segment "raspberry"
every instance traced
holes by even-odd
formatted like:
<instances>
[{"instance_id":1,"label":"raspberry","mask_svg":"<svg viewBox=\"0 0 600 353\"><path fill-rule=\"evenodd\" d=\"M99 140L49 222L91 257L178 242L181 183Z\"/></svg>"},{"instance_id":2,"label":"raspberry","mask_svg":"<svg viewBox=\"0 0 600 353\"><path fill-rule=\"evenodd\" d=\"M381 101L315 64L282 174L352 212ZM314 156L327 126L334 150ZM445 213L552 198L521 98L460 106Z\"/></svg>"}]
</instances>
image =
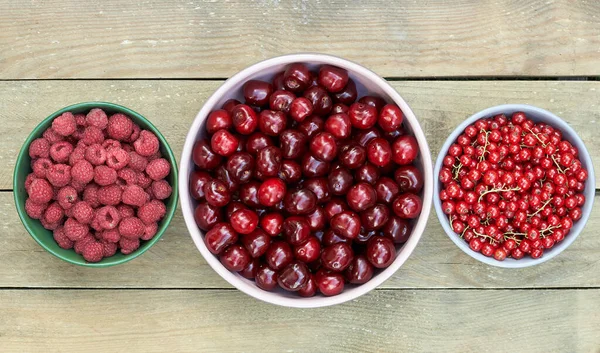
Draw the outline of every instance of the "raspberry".
<instances>
[{"instance_id":1,"label":"raspberry","mask_svg":"<svg viewBox=\"0 0 600 353\"><path fill-rule=\"evenodd\" d=\"M135 213L134 209L130 206L123 204L121 204L116 207L120 214L122 218L131 217L132 217L136 214Z\"/></svg>"},{"instance_id":2,"label":"raspberry","mask_svg":"<svg viewBox=\"0 0 600 353\"><path fill-rule=\"evenodd\" d=\"M83 147L78 145L73 151L69 157L69 165L73 166L75 164L79 161L85 159L85 155L86 147Z\"/></svg>"},{"instance_id":3,"label":"raspberry","mask_svg":"<svg viewBox=\"0 0 600 353\"><path fill-rule=\"evenodd\" d=\"M131 135L133 131L133 124L130 118L123 114L119 113L113 115L109 118L107 127L108 137L121 141L127 140Z\"/></svg>"},{"instance_id":4,"label":"raspberry","mask_svg":"<svg viewBox=\"0 0 600 353\"><path fill-rule=\"evenodd\" d=\"M29 150L29 156L32 158L47 158L49 157L50 149L50 143L47 139L43 138L38 138L34 140L30 143Z\"/></svg>"},{"instance_id":5,"label":"raspberry","mask_svg":"<svg viewBox=\"0 0 600 353\"><path fill-rule=\"evenodd\" d=\"M43 217L42 219L41 217L40 222L45 229L50 230L54 230L60 226L61 224L60 222L52 223L47 222Z\"/></svg>"},{"instance_id":6,"label":"raspberry","mask_svg":"<svg viewBox=\"0 0 600 353\"><path fill-rule=\"evenodd\" d=\"M46 209L44 213L44 220L49 223L57 223L61 222L64 216L64 211L57 202L52 202Z\"/></svg>"},{"instance_id":7,"label":"raspberry","mask_svg":"<svg viewBox=\"0 0 600 353\"><path fill-rule=\"evenodd\" d=\"M96 232L100 232L104 230L103 229L100 224L99 221L96 217L94 217L90 224L90 227L96 231Z\"/></svg>"},{"instance_id":8,"label":"raspberry","mask_svg":"<svg viewBox=\"0 0 600 353\"><path fill-rule=\"evenodd\" d=\"M132 143L138 139L141 131L141 129L138 124L133 123L132 130L132 132L130 136L127 141L131 143Z\"/></svg>"},{"instance_id":9,"label":"raspberry","mask_svg":"<svg viewBox=\"0 0 600 353\"><path fill-rule=\"evenodd\" d=\"M104 134L100 128L93 126L87 126L83 132L82 136L81 141L87 145L98 144L102 144L104 141Z\"/></svg>"},{"instance_id":10,"label":"raspberry","mask_svg":"<svg viewBox=\"0 0 600 353\"><path fill-rule=\"evenodd\" d=\"M147 157L152 155L159 150L159 141L157 137L151 132L146 130L140 132L139 137L133 144L135 150L139 155Z\"/></svg>"},{"instance_id":11,"label":"raspberry","mask_svg":"<svg viewBox=\"0 0 600 353\"><path fill-rule=\"evenodd\" d=\"M69 158L73 151L73 147L70 142L65 141L61 141L56 143L51 146L49 154L52 159L53 160L58 163L66 163L69 159Z\"/></svg>"},{"instance_id":12,"label":"raspberry","mask_svg":"<svg viewBox=\"0 0 600 353\"><path fill-rule=\"evenodd\" d=\"M108 120L107 115L103 110L98 108L94 108L89 111L86 117L87 124L90 126L93 126L98 128L102 130L106 128L108 124Z\"/></svg>"},{"instance_id":13,"label":"raspberry","mask_svg":"<svg viewBox=\"0 0 600 353\"><path fill-rule=\"evenodd\" d=\"M34 179L31 183L27 189L30 199L34 202L40 204L48 203L52 199L54 195L53 189L49 182L43 179Z\"/></svg>"},{"instance_id":14,"label":"raspberry","mask_svg":"<svg viewBox=\"0 0 600 353\"><path fill-rule=\"evenodd\" d=\"M104 186L100 187L97 193L98 200L100 204L107 205L118 205L122 200L122 191L120 186L113 184L114 185Z\"/></svg>"},{"instance_id":15,"label":"raspberry","mask_svg":"<svg viewBox=\"0 0 600 353\"><path fill-rule=\"evenodd\" d=\"M73 182L77 182L85 184L89 183L94 177L94 167L87 160L83 159L78 161L72 166L71 171L71 177Z\"/></svg>"},{"instance_id":16,"label":"raspberry","mask_svg":"<svg viewBox=\"0 0 600 353\"><path fill-rule=\"evenodd\" d=\"M77 114L74 114L75 121L77 126L79 126L86 127L87 125L86 119L86 115L81 113Z\"/></svg>"},{"instance_id":17,"label":"raspberry","mask_svg":"<svg viewBox=\"0 0 600 353\"><path fill-rule=\"evenodd\" d=\"M123 144L122 147L125 151L129 153L133 151L134 151L133 145L132 147L130 144Z\"/></svg>"},{"instance_id":18,"label":"raspberry","mask_svg":"<svg viewBox=\"0 0 600 353\"><path fill-rule=\"evenodd\" d=\"M116 252L118 248L117 244L115 243L113 243L104 241L102 242L101 242L104 251L103 252L104 257L108 257L113 256Z\"/></svg>"},{"instance_id":19,"label":"raspberry","mask_svg":"<svg viewBox=\"0 0 600 353\"><path fill-rule=\"evenodd\" d=\"M64 137L57 133L56 132L55 130L50 127L46 130L45 130L43 134L43 138L45 138L51 144L64 140Z\"/></svg>"},{"instance_id":20,"label":"raspberry","mask_svg":"<svg viewBox=\"0 0 600 353\"><path fill-rule=\"evenodd\" d=\"M88 233L85 237L79 240L74 243L74 249L77 254L82 254L85 247L88 243L96 241L92 234Z\"/></svg>"},{"instance_id":21,"label":"raspberry","mask_svg":"<svg viewBox=\"0 0 600 353\"><path fill-rule=\"evenodd\" d=\"M168 182L164 180L160 180L158 181L154 181L151 186L154 197L155 198L161 200L168 198L171 194L172 192L172 188Z\"/></svg>"},{"instance_id":22,"label":"raspberry","mask_svg":"<svg viewBox=\"0 0 600 353\"><path fill-rule=\"evenodd\" d=\"M45 209L49 206L45 203L39 204L34 202L29 198L27 198L25 204L25 209L28 216L34 219L40 219L43 217Z\"/></svg>"},{"instance_id":23,"label":"raspberry","mask_svg":"<svg viewBox=\"0 0 600 353\"><path fill-rule=\"evenodd\" d=\"M123 180L125 184L137 184L137 174L133 169L129 168L125 168L121 169L117 172L118 178Z\"/></svg>"},{"instance_id":24,"label":"raspberry","mask_svg":"<svg viewBox=\"0 0 600 353\"><path fill-rule=\"evenodd\" d=\"M109 185L114 183L117 179L117 173L115 170L104 165L99 165L94 168L94 180L98 185L103 186Z\"/></svg>"},{"instance_id":25,"label":"raspberry","mask_svg":"<svg viewBox=\"0 0 600 353\"><path fill-rule=\"evenodd\" d=\"M139 218L133 217L128 217L121 220L119 224L119 231L122 237L133 238L140 238L144 234L145 230L145 226L143 222Z\"/></svg>"},{"instance_id":26,"label":"raspberry","mask_svg":"<svg viewBox=\"0 0 600 353\"><path fill-rule=\"evenodd\" d=\"M107 139L102 143L102 147L107 151L109 151L114 148L121 148L121 144L119 141L112 139Z\"/></svg>"},{"instance_id":27,"label":"raspberry","mask_svg":"<svg viewBox=\"0 0 600 353\"><path fill-rule=\"evenodd\" d=\"M122 237L119 242L119 247L122 249L120 250L122 254L129 254L138 249L140 245L140 241L139 238L130 238Z\"/></svg>"},{"instance_id":28,"label":"raspberry","mask_svg":"<svg viewBox=\"0 0 600 353\"><path fill-rule=\"evenodd\" d=\"M85 159L88 160L91 164L96 165L100 165L105 163L106 159L106 150L99 144L93 144L89 146L88 146L86 150L85 151Z\"/></svg>"},{"instance_id":29,"label":"raspberry","mask_svg":"<svg viewBox=\"0 0 600 353\"><path fill-rule=\"evenodd\" d=\"M70 183L71 179L71 166L64 164L55 164L50 167L47 172L46 176L48 180L53 186L57 187L61 187L65 186Z\"/></svg>"},{"instance_id":30,"label":"raspberry","mask_svg":"<svg viewBox=\"0 0 600 353\"><path fill-rule=\"evenodd\" d=\"M96 208L101 205L98 199L97 193L99 189L99 186L95 184L91 184L87 185L83 192L83 200L87 202L92 208Z\"/></svg>"},{"instance_id":31,"label":"raspberry","mask_svg":"<svg viewBox=\"0 0 600 353\"><path fill-rule=\"evenodd\" d=\"M148 201L152 199L156 199L156 198L153 191L152 186L150 186L143 190L147 193L148 197Z\"/></svg>"},{"instance_id":32,"label":"raspberry","mask_svg":"<svg viewBox=\"0 0 600 353\"><path fill-rule=\"evenodd\" d=\"M64 229L63 227L57 227L53 232L53 237L56 242L59 246L60 247L64 249L69 249L73 248L74 242L69 239L65 234Z\"/></svg>"},{"instance_id":33,"label":"raspberry","mask_svg":"<svg viewBox=\"0 0 600 353\"><path fill-rule=\"evenodd\" d=\"M132 151L128 153L130 157L129 161L128 166L134 170L140 172L145 170L148 164L148 160L144 157L140 156L137 152Z\"/></svg>"},{"instance_id":34,"label":"raspberry","mask_svg":"<svg viewBox=\"0 0 600 353\"><path fill-rule=\"evenodd\" d=\"M151 186L152 180L147 176L145 172L141 172L137 174L137 185L145 189Z\"/></svg>"},{"instance_id":35,"label":"raspberry","mask_svg":"<svg viewBox=\"0 0 600 353\"><path fill-rule=\"evenodd\" d=\"M113 148L107 152L107 158L106 162L107 166L113 169L118 170L126 167L129 162L130 157L128 153L124 150L120 148Z\"/></svg>"},{"instance_id":36,"label":"raspberry","mask_svg":"<svg viewBox=\"0 0 600 353\"><path fill-rule=\"evenodd\" d=\"M101 232L101 237L104 241L108 242L115 243L119 242L121 236L118 229L114 228L115 229L108 229Z\"/></svg>"},{"instance_id":37,"label":"raspberry","mask_svg":"<svg viewBox=\"0 0 600 353\"><path fill-rule=\"evenodd\" d=\"M82 254L85 260L89 262L97 262L101 261L104 255L104 246L100 243L96 241L91 241L87 243L83 249L83 253Z\"/></svg>"},{"instance_id":38,"label":"raspberry","mask_svg":"<svg viewBox=\"0 0 600 353\"><path fill-rule=\"evenodd\" d=\"M83 201L79 201L72 207L73 217L79 222L83 224L87 224L91 223L91 222L94 217L94 211L92 207L87 202Z\"/></svg>"},{"instance_id":39,"label":"raspberry","mask_svg":"<svg viewBox=\"0 0 600 353\"><path fill-rule=\"evenodd\" d=\"M122 200L125 204L134 206L139 207L145 204L147 200L147 195L144 190L140 187L136 185L127 185L123 191Z\"/></svg>"},{"instance_id":40,"label":"raspberry","mask_svg":"<svg viewBox=\"0 0 600 353\"><path fill-rule=\"evenodd\" d=\"M34 160L33 159L32 168L33 172L37 178L42 178L42 179L46 178L46 175L47 171L53 164L51 160L47 158L39 158Z\"/></svg>"},{"instance_id":41,"label":"raspberry","mask_svg":"<svg viewBox=\"0 0 600 353\"><path fill-rule=\"evenodd\" d=\"M74 133L77 127L75 119L73 114L69 112L65 112L60 116L54 119L52 123L52 127L55 132L62 136L68 136Z\"/></svg>"},{"instance_id":42,"label":"raspberry","mask_svg":"<svg viewBox=\"0 0 600 353\"><path fill-rule=\"evenodd\" d=\"M24 185L26 190L28 190L30 186L35 179L38 179L35 175L34 173L30 173L26 178Z\"/></svg>"},{"instance_id":43,"label":"raspberry","mask_svg":"<svg viewBox=\"0 0 600 353\"><path fill-rule=\"evenodd\" d=\"M170 164L166 159L162 158L158 158L150 162L146 168L146 172L149 177L153 180L159 180L164 178L169 175L170 171Z\"/></svg>"},{"instance_id":44,"label":"raspberry","mask_svg":"<svg viewBox=\"0 0 600 353\"><path fill-rule=\"evenodd\" d=\"M66 210L71 208L78 200L78 195L76 189L71 186L65 186L58 191L57 196L57 201L62 208Z\"/></svg>"},{"instance_id":45,"label":"raspberry","mask_svg":"<svg viewBox=\"0 0 600 353\"><path fill-rule=\"evenodd\" d=\"M121 216L117 210L114 206L105 206L96 210L95 218L98 220L99 225L104 229L115 229L121 220Z\"/></svg>"},{"instance_id":46,"label":"raspberry","mask_svg":"<svg viewBox=\"0 0 600 353\"><path fill-rule=\"evenodd\" d=\"M79 222L73 218L68 218L64 224L64 228L65 234L70 240L75 241L82 239L87 233L88 235L89 230L88 226Z\"/></svg>"},{"instance_id":47,"label":"raspberry","mask_svg":"<svg viewBox=\"0 0 600 353\"><path fill-rule=\"evenodd\" d=\"M166 206L160 201L156 200L152 200L139 208L137 214L138 218L142 220L145 224L149 224L157 222L166 214Z\"/></svg>"},{"instance_id":48,"label":"raspberry","mask_svg":"<svg viewBox=\"0 0 600 353\"><path fill-rule=\"evenodd\" d=\"M87 185L87 183L83 183L74 181L72 181L70 185L76 190L78 194L84 191L84 190Z\"/></svg>"},{"instance_id":49,"label":"raspberry","mask_svg":"<svg viewBox=\"0 0 600 353\"><path fill-rule=\"evenodd\" d=\"M161 155L160 151L157 151L157 152L153 154L148 157L147 157L149 162L151 161L162 157L162 153Z\"/></svg>"},{"instance_id":50,"label":"raspberry","mask_svg":"<svg viewBox=\"0 0 600 353\"><path fill-rule=\"evenodd\" d=\"M141 240L149 240L153 238L156 234L157 233L158 225L157 223L153 223L145 225L145 229L144 233L141 237Z\"/></svg>"},{"instance_id":51,"label":"raspberry","mask_svg":"<svg viewBox=\"0 0 600 353\"><path fill-rule=\"evenodd\" d=\"M76 124L76 129L74 133L73 133L71 137L76 138L74 139L79 140L83 138L84 132L87 125L84 114L75 114L74 117Z\"/></svg>"}]
</instances>

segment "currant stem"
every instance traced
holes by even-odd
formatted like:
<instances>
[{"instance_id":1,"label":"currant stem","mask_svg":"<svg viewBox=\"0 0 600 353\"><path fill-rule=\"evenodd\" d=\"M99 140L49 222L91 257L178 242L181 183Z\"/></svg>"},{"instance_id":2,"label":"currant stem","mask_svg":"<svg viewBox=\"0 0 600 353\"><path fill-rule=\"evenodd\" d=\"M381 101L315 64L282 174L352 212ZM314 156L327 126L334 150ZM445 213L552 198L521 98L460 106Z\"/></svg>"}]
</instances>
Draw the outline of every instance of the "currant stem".
<instances>
[{"instance_id":1,"label":"currant stem","mask_svg":"<svg viewBox=\"0 0 600 353\"><path fill-rule=\"evenodd\" d=\"M497 192L510 191L519 191L521 190L519 187L509 188L504 189L505 185L503 184L498 188L494 188L487 190L480 195L478 201L479 203L483 197L484 196L489 193Z\"/></svg>"},{"instance_id":2,"label":"currant stem","mask_svg":"<svg viewBox=\"0 0 600 353\"><path fill-rule=\"evenodd\" d=\"M546 144L539 138L538 134L534 132L531 128L528 128L528 131L533 134L536 139L541 143L543 147L546 147Z\"/></svg>"},{"instance_id":3,"label":"currant stem","mask_svg":"<svg viewBox=\"0 0 600 353\"><path fill-rule=\"evenodd\" d=\"M487 152L487 148L489 144L488 137L490 133L490 131L487 131L483 129L482 129L479 131L485 133L485 143L483 147L483 151L481 156L479 156L479 160L480 162L484 160L485 158L485 153Z\"/></svg>"},{"instance_id":4,"label":"currant stem","mask_svg":"<svg viewBox=\"0 0 600 353\"><path fill-rule=\"evenodd\" d=\"M548 199L537 211L532 214L529 214L528 217L531 218L536 215L540 212L550 203L552 199Z\"/></svg>"},{"instance_id":5,"label":"currant stem","mask_svg":"<svg viewBox=\"0 0 600 353\"><path fill-rule=\"evenodd\" d=\"M565 170L562 169L556 160L554 156L555 155L550 155L551 158L557 167L558 171L563 174L565 174Z\"/></svg>"}]
</instances>

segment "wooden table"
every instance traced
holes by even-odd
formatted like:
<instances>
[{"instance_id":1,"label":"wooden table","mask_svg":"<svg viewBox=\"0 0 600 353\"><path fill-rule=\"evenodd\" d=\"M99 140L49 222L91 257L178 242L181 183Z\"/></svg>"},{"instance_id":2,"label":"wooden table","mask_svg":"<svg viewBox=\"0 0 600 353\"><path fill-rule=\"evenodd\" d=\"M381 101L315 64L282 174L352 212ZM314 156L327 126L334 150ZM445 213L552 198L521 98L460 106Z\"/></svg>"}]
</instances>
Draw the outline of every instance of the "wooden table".
<instances>
[{"instance_id":1,"label":"wooden table","mask_svg":"<svg viewBox=\"0 0 600 353\"><path fill-rule=\"evenodd\" d=\"M141 113L157 124L179 157L187 128L209 95L229 76L259 60L286 53L308 51L335 54L363 64L389 80L411 106L423 126L434 155L454 126L476 111L501 103L526 103L545 108L564 118L580 135L593 155L598 179L600 167L600 3L592 0L495 1L442 0L391 3L387 1L294 1L260 0L249 2L74 0L23 1L1 0L0 5L0 205L2 235L0 239L0 352L171 352L387 352L410 351L437 352L600 352L600 206L595 208L585 230L570 248L548 263L528 269L510 270L485 266L462 253L444 234L434 213L419 246L403 267L377 290L347 304L312 310L287 309L259 302L232 288L206 264L188 235L179 211L165 236L149 252L129 263L108 269L90 269L70 265L48 254L29 237L19 220L13 204L12 176L16 155L28 133L43 118L67 104L101 99L125 105Z\"/></svg>"}]
</instances>

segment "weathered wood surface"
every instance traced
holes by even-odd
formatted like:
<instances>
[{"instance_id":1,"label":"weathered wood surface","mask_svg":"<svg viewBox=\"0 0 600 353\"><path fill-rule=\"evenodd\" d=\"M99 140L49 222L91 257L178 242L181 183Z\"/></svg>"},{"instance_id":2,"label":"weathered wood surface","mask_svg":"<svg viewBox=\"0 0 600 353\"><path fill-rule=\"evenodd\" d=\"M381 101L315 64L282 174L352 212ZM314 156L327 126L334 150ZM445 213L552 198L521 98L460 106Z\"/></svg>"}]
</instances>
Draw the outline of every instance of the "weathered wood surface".
<instances>
[{"instance_id":1,"label":"weathered wood surface","mask_svg":"<svg viewBox=\"0 0 600 353\"><path fill-rule=\"evenodd\" d=\"M25 1L9 0L0 2L0 79L83 78L211 78L228 77L245 67L263 59L288 53L308 51L338 55L358 62L387 77L482 76L591 76L600 74L600 3L592 0L575 1L565 0L535 1L503 0L452 0L420 1L391 3L385 0L371 1L289 1L269 0L221 2L187 1L169 2L153 0L143 2L112 0Z\"/></svg>"},{"instance_id":2,"label":"weathered wood surface","mask_svg":"<svg viewBox=\"0 0 600 353\"><path fill-rule=\"evenodd\" d=\"M67 105L85 101L108 101L124 105L142 114L152 121L166 137L178 158L190 125L205 101L223 81L135 80L78 81L22 81L0 82L0 183L0 189L12 189L12 173L18 152L27 136L40 121L53 112ZM562 117L574 128L584 141L596 165L596 181L600 180L600 125L600 82L562 81L397 81L392 83L413 109L425 132L434 157L449 134L463 120L478 111L495 105L509 103L527 103L549 110Z\"/></svg>"}]
</instances>

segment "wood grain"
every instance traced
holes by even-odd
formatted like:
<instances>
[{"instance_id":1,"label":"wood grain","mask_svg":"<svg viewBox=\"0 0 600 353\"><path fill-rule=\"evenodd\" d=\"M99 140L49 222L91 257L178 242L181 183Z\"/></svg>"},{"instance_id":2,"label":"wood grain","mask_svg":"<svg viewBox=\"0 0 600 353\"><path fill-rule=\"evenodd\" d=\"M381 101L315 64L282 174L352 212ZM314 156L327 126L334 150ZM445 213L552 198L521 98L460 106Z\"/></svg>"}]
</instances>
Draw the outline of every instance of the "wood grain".
<instances>
[{"instance_id":1,"label":"wood grain","mask_svg":"<svg viewBox=\"0 0 600 353\"><path fill-rule=\"evenodd\" d=\"M158 1L80 0L27 2L10 0L0 2L0 79L81 78L187 78L228 77L245 67L263 59L287 53L311 51L333 54L359 62L384 76L405 77L462 76L591 76L600 74L600 3L592 0L582 1L559 0L543 1L489 0L475 2L466 0L389 3L384 0L364 2L348 1L289 1L270 0L220 2L188 1L170 2Z\"/></svg>"},{"instance_id":2,"label":"wood grain","mask_svg":"<svg viewBox=\"0 0 600 353\"><path fill-rule=\"evenodd\" d=\"M0 195L0 213L3 235L0 239L0 287L105 288L232 288L204 260L192 241L185 226L181 212L177 212L170 226L160 241L139 258L125 264L105 269L91 269L72 265L50 255L32 239L20 223L12 202L11 194L3 191ZM541 265L524 269L503 269L485 265L464 254L445 234L434 212L430 216L427 228L418 246L406 263L387 281L383 284L381 288L529 288L600 287L600 262L597 255L600 251L600 238L596 236L600 223L600 208L595 207L585 229L574 243L559 256ZM600 197L596 197L596 203L600 202Z\"/></svg>"},{"instance_id":3,"label":"wood grain","mask_svg":"<svg viewBox=\"0 0 600 353\"><path fill-rule=\"evenodd\" d=\"M26 81L0 82L0 174L0 189L12 189L12 173L18 152L27 136L42 119L64 106L83 101L108 101L124 105L133 109L150 119L166 137L178 159L188 129L204 102L223 81L135 80L101 80L97 81ZM435 157L447 137L458 124L471 115L490 106L508 103L527 103L549 110L562 117L574 128L584 141L592 156L595 165L600 166L600 111L600 82L548 81L399 81L391 83L408 102L419 120L427 136L431 151ZM600 185L600 168L596 168L596 185Z\"/></svg>"},{"instance_id":4,"label":"wood grain","mask_svg":"<svg viewBox=\"0 0 600 353\"><path fill-rule=\"evenodd\" d=\"M440 291L375 291L349 303L329 308L302 310L278 307L260 302L237 291L170 291L26 290L0 290L0 344L4 351L85 352L123 351L127 346L127 352L290 352L396 352L400 351L423 352L518 352L526 348L528 352L598 352L600 315L597 304L600 300L600 290L509 291L505 290L477 291L444 290Z\"/></svg>"}]
</instances>

